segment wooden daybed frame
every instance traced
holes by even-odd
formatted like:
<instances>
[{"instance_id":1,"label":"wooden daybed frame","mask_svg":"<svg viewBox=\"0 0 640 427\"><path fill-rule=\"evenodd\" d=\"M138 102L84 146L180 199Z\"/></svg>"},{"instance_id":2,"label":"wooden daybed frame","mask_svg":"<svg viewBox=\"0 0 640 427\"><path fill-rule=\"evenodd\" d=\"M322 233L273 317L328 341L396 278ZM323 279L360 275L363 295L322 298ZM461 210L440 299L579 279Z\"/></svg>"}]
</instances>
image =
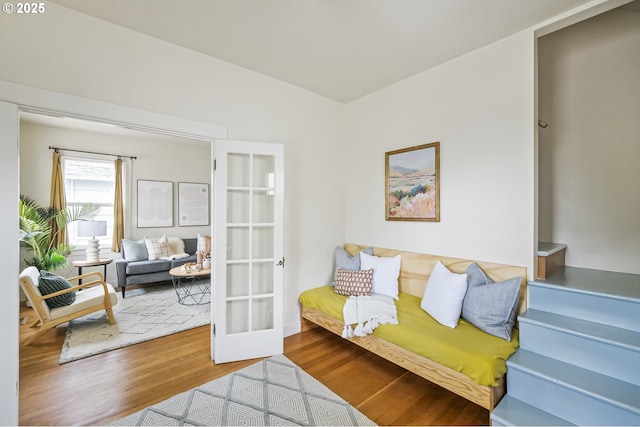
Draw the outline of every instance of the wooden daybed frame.
<instances>
[{"instance_id":1,"label":"wooden daybed frame","mask_svg":"<svg viewBox=\"0 0 640 427\"><path fill-rule=\"evenodd\" d=\"M487 386L479 385L466 375L389 342L374 335L349 339L354 343L410 371L491 411L499 402L506 392L505 376L500 377L498 386ZM374 256L394 256L400 253L402 262L399 283L400 292L414 295L422 298L430 273L438 260L454 273L463 273L473 261L461 259L379 248L374 248ZM518 312L526 310L526 291L527 275L525 267L481 262L477 262L486 274L497 282L518 276L522 277L519 307ZM315 309L308 308L303 305L300 310L303 318L341 336L344 326L341 321ZM368 246L345 244L345 249L353 256Z\"/></svg>"}]
</instances>

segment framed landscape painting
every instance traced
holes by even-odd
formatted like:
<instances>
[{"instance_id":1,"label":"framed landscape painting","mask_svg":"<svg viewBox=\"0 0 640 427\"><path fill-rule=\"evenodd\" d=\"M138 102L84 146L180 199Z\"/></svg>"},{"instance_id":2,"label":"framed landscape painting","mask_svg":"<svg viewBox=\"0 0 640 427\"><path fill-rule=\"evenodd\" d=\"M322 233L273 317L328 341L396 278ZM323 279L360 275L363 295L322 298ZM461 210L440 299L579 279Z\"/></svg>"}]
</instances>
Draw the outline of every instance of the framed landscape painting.
<instances>
[{"instance_id":1,"label":"framed landscape painting","mask_svg":"<svg viewBox=\"0 0 640 427\"><path fill-rule=\"evenodd\" d=\"M428 144L392 151L385 153L385 174L386 220L429 221L440 222L440 204L439 189L440 185L439 162L439 141Z\"/></svg>"}]
</instances>

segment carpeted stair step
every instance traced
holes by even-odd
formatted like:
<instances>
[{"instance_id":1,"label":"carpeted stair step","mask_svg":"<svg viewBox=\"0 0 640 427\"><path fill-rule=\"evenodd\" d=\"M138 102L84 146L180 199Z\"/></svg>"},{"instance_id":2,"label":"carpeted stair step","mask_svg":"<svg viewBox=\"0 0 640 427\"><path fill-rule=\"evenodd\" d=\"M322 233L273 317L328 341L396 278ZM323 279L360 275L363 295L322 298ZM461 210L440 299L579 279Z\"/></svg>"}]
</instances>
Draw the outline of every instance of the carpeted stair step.
<instances>
[{"instance_id":1,"label":"carpeted stair step","mask_svg":"<svg viewBox=\"0 0 640 427\"><path fill-rule=\"evenodd\" d=\"M538 409L575 424L582 425L640 425L640 386L623 381L521 349L507 361L509 396L522 401Z\"/></svg>"},{"instance_id":2,"label":"carpeted stair step","mask_svg":"<svg viewBox=\"0 0 640 427\"><path fill-rule=\"evenodd\" d=\"M527 350L565 362L640 386L640 369L637 369L640 358L640 333L629 330L531 309L519 316L520 328L520 341L522 350Z\"/></svg>"},{"instance_id":3,"label":"carpeted stair step","mask_svg":"<svg viewBox=\"0 0 640 427\"><path fill-rule=\"evenodd\" d=\"M563 419L534 407L522 401L507 395L501 401L491 414L491 424L494 426L566 426L575 425Z\"/></svg>"},{"instance_id":4,"label":"carpeted stair step","mask_svg":"<svg viewBox=\"0 0 640 427\"><path fill-rule=\"evenodd\" d=\"M552 276L545 281L541 280L532 281L528 283L529 301L529 308L621 328L640 332L640 275L566 267L560 272Z\"/></svg>"}]
</instances>

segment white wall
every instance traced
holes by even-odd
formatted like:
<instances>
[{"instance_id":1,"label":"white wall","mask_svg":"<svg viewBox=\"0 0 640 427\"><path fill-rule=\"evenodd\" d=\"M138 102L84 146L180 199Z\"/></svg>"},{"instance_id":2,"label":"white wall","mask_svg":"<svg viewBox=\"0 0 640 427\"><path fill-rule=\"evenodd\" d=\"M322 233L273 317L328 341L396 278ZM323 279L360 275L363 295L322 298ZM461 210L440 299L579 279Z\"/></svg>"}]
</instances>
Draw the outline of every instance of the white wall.
<instances>
[{"instance_id":1,"label":"white wall","mask_svg":"<svg viewBox=\"0 0 640 427\"><path fill-rule=\"evenodd\" d=\"M286 170L285 197L286 228L285 233L285 255L287 259L285 278L285 324L298 321L297 294L302 285L323 283L331 266L330 254L334 245L344 239L343 199L335 196L341 189L339 176L327 172L330 166L340 162L335 156L343 135L337 120L344 107L338 103L276 80L79 13L48 3L46 13L34 19L22 19L17 15L0 16L0 55L3 59L0 79L140 109L226 126L229 138L281 143L285 145Z\"/></svg>"},{"instance_id":2,"label":"white wall","mask_svg":"<svg viewBox=\"0 0 640 427\"><path fill-rule=\"evenodd\" d=\"M539 230L540 240L567 243L566 264L572 266L640 274L640 197L638 171L640 158L640 13L616 9L543 37L539 41L539 77L540 117L551 124L540 132L540 207Z\"/></svg>"},{"instance_id":3,"label":"white wall","mask_svg":"<svg viewBox=\"0 0 640 427\"><path fill-rule=\"evenodd\" d=\"M18 329L19 317L19 286L18 277L19 249L17 244L18 236L17 217L15 222L8 219L7 212L15 212L19 198L18 188L19 176L18 125L18 112L15 105L0 102L0 144L2 151L0 158L0 174L3 183L0 187L0 211L4 212L3 219L0 223L0 235L4 237L0 242L0 266L5 275L4 282L3 296L0 303L0 340L3 344L3 354L0 372L0 425L18 425L18 403L17 394L19 379L18 372L19 360Z\"/></svg>"},{"instance_id":4,"label":"white wall","mask_svg":"<svg viewBox=\"0 0 640 427\"><path fill-rule=\"evenodd\" d=\"M527 266L529 275L533 276L534 230L534 37L532 31L525 31L453 60L361 99L348 106L349 121L352 125L349 146L344 150L349 158L349 175L344 184L347 192L346 217L346 238L349 242L493 262ZM441 219L440 223L385 221L385 151L440 141Z\"/></svg>"},{"instance_id":5,"label":"white wall","mask_svg":"<svg viewBox=\"0 0 640 427\"><path fill-rule=\"evenodd\" d=\"M187 238L194 237L198 234L211 234L210 226L178 227L178 182L189 182L210 183L210 161L211 143L136 131L109 133L63 128L26 122L22 120L20 130L20 192L33 198L43 206L49 206L52 152L48 146L138 157L134 160L123 159L124 163L131 163L122 167L129 176L130 187L125 189L125 216L127 216L125 238L136 240L146 237L158 237L163 235ZM137 183L138 179L169 181L174 184L174 226L158 228L137 228ZM101 243L101 258L119 258L119 253L112 253L108 244ZM68 260L85 259L84 248L72 250ZM72 266L59 270L58 274L68 277L78 274ZM109 280L115 284L115 263L108 265L107 274ZM62 150L62 155L83 156L83 154ZM23 258L29 254L24 252Z\"/></svg>"}]
</instances>

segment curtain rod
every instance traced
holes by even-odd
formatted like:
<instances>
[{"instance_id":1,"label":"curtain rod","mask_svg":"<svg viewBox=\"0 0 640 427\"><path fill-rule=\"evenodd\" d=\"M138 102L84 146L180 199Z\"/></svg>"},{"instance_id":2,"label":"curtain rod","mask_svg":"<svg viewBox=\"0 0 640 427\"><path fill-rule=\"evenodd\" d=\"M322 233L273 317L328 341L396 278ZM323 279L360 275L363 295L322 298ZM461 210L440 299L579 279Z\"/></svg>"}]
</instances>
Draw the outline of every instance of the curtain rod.
<instances>
[{"instance_id":1,"label":"curtain rod","mask_svg":"<svg viewBox=\"0 0 640 427\"><path fill-rule=\"evenodd\" d=\"M57 147L49 146L50 151L51 150L60 151L60 150L65 151L77 152L89 154L103 155L121 158L121 157L128 158L134 160L138 158L135 156L117 155L113 154L103 153L88 151L73 149L68 149Z\"/></svg>"}]
</instances>

